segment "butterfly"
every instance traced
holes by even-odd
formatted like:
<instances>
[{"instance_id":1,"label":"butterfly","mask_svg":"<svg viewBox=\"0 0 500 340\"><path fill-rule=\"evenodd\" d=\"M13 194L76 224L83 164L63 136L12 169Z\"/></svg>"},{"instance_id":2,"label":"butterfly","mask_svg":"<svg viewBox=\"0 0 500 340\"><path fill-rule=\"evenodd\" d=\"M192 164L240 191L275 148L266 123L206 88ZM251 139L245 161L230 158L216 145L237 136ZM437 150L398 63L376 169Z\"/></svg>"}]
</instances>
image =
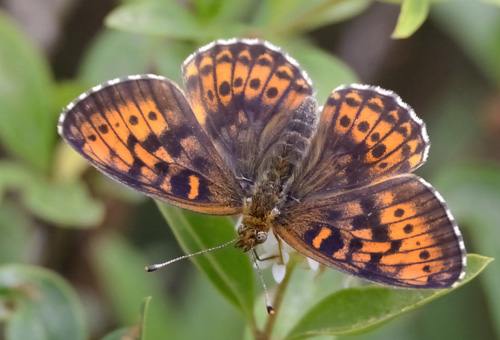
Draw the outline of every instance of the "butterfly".
<instances>
[{"instance_id":1,"label":"butterfly","mask_svg":"<svg viewBox=\"0 0 500 340\"><path fill-rule=\"evenodd\" d=\"M263 40L232 39L216 41L196 51L182 65L185 92L169 79L154 75L138 75L115 79L94 87L71 102L60 116L58 131L64 140L101 172L133 189L162 201L197 212L215 215L243 215L236 246L248 252L266 241L270 230L297 251L322 264L364 279L388 285L413 288L446 288L454 285L465 276L466 254L462 236L444 200L435 189L421 178L411 173L425 162L430 144L424 123L395 93L373 86L355 84L334 89L322 108L318 107L309 77L296 61L278 48Z\"/></svg>"}]
</instances>

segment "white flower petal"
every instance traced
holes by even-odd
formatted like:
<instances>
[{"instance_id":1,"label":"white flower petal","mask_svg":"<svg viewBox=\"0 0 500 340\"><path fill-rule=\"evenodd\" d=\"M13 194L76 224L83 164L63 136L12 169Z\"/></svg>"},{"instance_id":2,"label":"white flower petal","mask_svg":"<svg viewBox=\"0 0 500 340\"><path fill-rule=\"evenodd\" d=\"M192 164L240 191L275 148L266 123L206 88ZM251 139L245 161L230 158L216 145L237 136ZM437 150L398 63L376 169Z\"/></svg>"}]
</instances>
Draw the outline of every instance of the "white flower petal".
<instances>
[{"instance_id":1,"label":"white flower petal","mask_svg":"<svg viewBox=\"0 0 500 340\"><path fill-rule=\"evenodd\" d=\"M273 253L274 254L279 253L279 247L278 242L276 238L272 232L269 232L267 238L266 242L263 243L262 246L264 248L265 252Z\"/></svg>"},{"instance_id":2,"label":"white flower petal","mask_svg":"<svg viewBox=\"0 0 500 340\"><path fill-rule=\"evenodd\" d=\"M275 259L274 258L270 259L266 259L268 258L274 255L275 254L266 253L259 255L259 258L267 260L258 261L258 265L260 269L265 269L269 267L275 263ZM255 264L254 262L254 267L256 267Z\"/></svg>"},{"instance_id":3,"label":"white flower petal","mask_svg":"<svg viewBox=\"0 0 500 340\"><path fill-rule=\"evenodd\" d=\"M344 275L343 281L343 285L344 289L348 289L352 283L353 281L353 276L349 275Z\"/></svg>"},{"instance_id":4,"label":"white flower petal","mask_svg":"<svg viewBox=\"0 0 500 340\"><path fill-rule=\"evenodd\" d=\"M283 264L285 264L286 265L289 261L290 257L289 253L285 252L282 253ZM279 262L279 257L277 259Z\"/></svg>"},{"instance_id":5,"label":"white flower petal","mask_svg":"<svg viewBox=\"0 0 500 340\"><path fill-rule=\"evenodd\" d=\"M274 264L272 267L272 272L274 280L278 283L278 284L282 282L285 276L286 272L286 266L284 265Z\"/></svg>"},{"instance_id":6,"label":"white flower petal","mask_svg":"<svg viewBox=\"0 0 500 340\"><path fill-rule=\"evenodd\" d=\"M309 265L309 266L313 271L317 271L319 267L319 263L316 261L308 257L307 256L307 261Z\"/></svg>"}]
</instances>

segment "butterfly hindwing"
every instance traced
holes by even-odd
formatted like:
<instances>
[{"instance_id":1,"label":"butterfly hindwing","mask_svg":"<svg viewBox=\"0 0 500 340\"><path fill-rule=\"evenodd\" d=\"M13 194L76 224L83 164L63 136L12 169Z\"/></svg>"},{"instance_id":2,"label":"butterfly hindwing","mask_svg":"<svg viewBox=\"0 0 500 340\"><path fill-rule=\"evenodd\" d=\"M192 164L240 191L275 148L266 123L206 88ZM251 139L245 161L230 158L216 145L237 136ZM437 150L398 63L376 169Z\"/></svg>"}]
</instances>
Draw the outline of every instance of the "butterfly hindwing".
<instances>
[{"instance_id":1,"label":"butterfly hindwing","mask_svg":"<svg viewBox=\"0 0 500 340\"><path fill-rule=\"evenodd\" d=\"M198 120L213 141L217 149L232 169L238 178L243 178L248 182L254 181L257 175L257 170L264 157L284 129L292 114L312 92L310 81L295 61L268 43L255 40L235 40L212 44L200 50L186 60L183 66L184 79L188 100Z\"/></svg>"},{"instance_id":2,"label":"butterfly hindwing","mask_svg":"<svg viewBox=\"0 0 500 340\"><path fill-rule=\"evenodd\" d=\"M137 190L166 202L196 211L214 214L238 214L241 210L240 188L234 176L225 165L208 137L196 120L184 96L175 84L165 78L144 75L128 77L103 84L82 95L66 109L61 116L59 130L64 139L98 169L113 178Z\"/></svg>"},{"instance_id":3,"label":"butterfly hindwing","mask_svg":"<svg viewBox=\"0 0 500 340\"><path fill-rule=\"evenodd\" d=\"M463 276L465 265L465 251L460 233L444 202L433 188L419 177L412 175L400 175L379 183L373 184L325 199L302 202L282 211L274 227L276 233L295 249L325 265L333 267L362 278L381 283L404 287L423 288L440 288L449 287Z\"/></svg>"}]
</instances>

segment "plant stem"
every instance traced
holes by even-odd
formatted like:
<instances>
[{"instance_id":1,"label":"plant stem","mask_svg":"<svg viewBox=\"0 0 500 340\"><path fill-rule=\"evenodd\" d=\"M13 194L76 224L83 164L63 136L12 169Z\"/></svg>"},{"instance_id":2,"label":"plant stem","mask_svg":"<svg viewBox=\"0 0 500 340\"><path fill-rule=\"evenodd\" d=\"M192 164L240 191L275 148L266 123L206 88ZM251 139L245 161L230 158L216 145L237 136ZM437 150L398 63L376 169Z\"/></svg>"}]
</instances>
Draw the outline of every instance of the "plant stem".
<instances>
[{"instance_id":1,"label":"plant stem","mask_svg":"<svg viewBox=\"0 0 500 340\"><path fill-rule=\"evenodd\" d=\"M273 330L285 293L287 287L290 281L290 279L296 266L297 262L291 258L289 264L288 262L286 273L283 281L279 284L276 295L274 300L273 305L275 311L274 315L269 315L268 317L263 331L257 339L260 340L267 340L271 339L271 334Z\"/></svg>"}]
</instances>

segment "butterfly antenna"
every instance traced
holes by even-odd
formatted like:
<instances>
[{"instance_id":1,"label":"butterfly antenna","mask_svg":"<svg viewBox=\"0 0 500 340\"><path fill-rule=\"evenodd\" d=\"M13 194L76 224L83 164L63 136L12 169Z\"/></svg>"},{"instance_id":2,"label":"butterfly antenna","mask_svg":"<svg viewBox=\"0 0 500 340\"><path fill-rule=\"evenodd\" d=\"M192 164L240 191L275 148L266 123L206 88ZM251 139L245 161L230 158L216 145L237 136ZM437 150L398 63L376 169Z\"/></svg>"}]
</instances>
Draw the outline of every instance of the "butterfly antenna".
<instances>
[{"instance_id":1,"label":"butterfly antenna","mask_svg":"<svg viewBox=\"0 0 500 340\"><path fill-rule=\"evenodd\" d=\"M193 253L181 256L163 263L151 265L152 266L146 266L145 268L147 272L151 272L161 268L178 261L192 257L198 255L220 249L229 245L237 241L237 238L234 239L224 244L214 247L202 250L198 252Z\"/></svg>"},{"instance_id":2,"label":"butterfly antenna","mask_svg":"<svg viewBox=\"0 0 500 340\"><path fill-rule=\"evenodd\" d=\"M269 315L273 315L275 314L275 310L270 303L270 300L268 294L267 288L265 283L260 269L258 264L257 257L255 253L255 249L252 252L253 259L257 269L257 271L263 287L266 301L266 305L267 311Z\"/></svg>"}]
</instances>

